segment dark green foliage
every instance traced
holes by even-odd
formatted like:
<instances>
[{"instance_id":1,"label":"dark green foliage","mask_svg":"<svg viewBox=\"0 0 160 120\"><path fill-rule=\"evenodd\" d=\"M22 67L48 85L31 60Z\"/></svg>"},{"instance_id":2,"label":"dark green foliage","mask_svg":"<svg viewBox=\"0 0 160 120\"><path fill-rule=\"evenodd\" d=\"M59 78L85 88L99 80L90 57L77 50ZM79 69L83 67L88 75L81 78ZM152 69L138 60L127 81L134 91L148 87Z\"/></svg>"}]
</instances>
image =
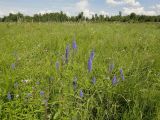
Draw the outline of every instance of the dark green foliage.
<instances>
[{"instance_id":1,"label":"dark green foliage","mask_svg":"<svg viewBox=\"0 0 160 120\"><path fill-rule=\"evenodd\" d=\"M32 17L33 16L24 16L24 15L20 13L14 14L11 13L7 16L2 17L4 18L0 18L0 22L65 22L69 21L76 22L86 21L91 22L102 22L106 21L115 22L160 22L160 16L153 16L139 15L134 14L136 13L131 13L131 14L126 16L122 16L122 12L120 11L119 10L119 15L111 16L112 17L101 15L97 15L99 14L92 15L92 17L90 20L89 18L84 16L83 12L81 12L76 16L72 16L70 17L66 15L66 14L61 11L62 12L40 14L36 14Z\"/></svg>"}]
</instances>

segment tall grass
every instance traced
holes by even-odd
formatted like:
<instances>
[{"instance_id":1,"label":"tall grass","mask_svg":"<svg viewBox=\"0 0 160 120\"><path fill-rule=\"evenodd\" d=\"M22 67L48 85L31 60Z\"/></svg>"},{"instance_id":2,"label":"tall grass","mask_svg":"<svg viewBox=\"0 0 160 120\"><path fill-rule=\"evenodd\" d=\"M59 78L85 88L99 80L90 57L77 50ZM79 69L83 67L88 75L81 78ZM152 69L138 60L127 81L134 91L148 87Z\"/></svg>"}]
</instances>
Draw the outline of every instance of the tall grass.
<instances>
[{"instance_id":1,"label":"tall grass","mask_svg":"<svg viewBox=\"0 0 160 120\"><path fill-rule=\"evenodd\" d=\"M160 119L160 51L160 24L143 24L103 23L92 24L90 23L60 23L25 23L21 24L11 23L4 23L0 25L0 119L13 120L19 120L23 119L28 120L36 120L40 119L45 120L49 119L62 120L117 120L121 119L126 120L156 120ZM92 70L88 72L88 61L93 50L94 50L94 57L92 60ZM69 46L69 51L67 63L66 62L66 47ZM73 41L76 41L76 53L72 46ZM121 68L123 70L124 80L122 78L120 71ZM116 84L112 84L114 76L116 76ZM114 67L111 71L109 68L112 63Z\"/></svg>"}]
</instances>

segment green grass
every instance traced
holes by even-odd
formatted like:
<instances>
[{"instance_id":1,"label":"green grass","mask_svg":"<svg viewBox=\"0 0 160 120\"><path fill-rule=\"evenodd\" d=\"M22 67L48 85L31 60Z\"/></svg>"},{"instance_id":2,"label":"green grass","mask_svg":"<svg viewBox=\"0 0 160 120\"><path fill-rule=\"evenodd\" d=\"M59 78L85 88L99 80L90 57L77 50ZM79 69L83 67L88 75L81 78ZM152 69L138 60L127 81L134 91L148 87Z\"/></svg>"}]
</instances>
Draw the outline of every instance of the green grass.
<instances>
[{"instance_id":1,"label":"green grass","mask_svg":"<svg viewBox=\"0 0 160 120\"><path fill-rule=\"evenodd\" d=\"M48 119L63 120L156 120L160 119L160 24L147 24L99 23L95 24L87 23L42 23L1 23L0 26L0 119L5 120L40 120ZM91 73L88 73L87 64L92 48L95 52L95 56L93 60L93 68ZM70 46L69 64L64 63L65 50L68 43ZM74 34L76 34L76 40L78 48L77 53L73 55L72 42ZM119 71L121 67L124 71L125 81L121 80ZM117 76L118 82L116 85L112 86L112 79L115 74ZM114 70L111 72L108 71L108 65L114 62ZM77 78L77 87L75 92L73 88L73 81L76 76ZM59 61L60 65L60 70L56 72L55 65L56 61ZM96 84L92 85L91 81L94 76L96 77ZM81 89L84 93L84 97L82 98L78 95ZM9 91L12 96L11 100L6 99ZM45 92L44 96L40 96L40 90ZM15 69L13 70L10 65L15 63ZM18 87L14 87L15 82L18 82ZM28 83L23 83L22 80L28 80ZM36 83L40 81L40 85Z\"/></svg>"}]
</instances>

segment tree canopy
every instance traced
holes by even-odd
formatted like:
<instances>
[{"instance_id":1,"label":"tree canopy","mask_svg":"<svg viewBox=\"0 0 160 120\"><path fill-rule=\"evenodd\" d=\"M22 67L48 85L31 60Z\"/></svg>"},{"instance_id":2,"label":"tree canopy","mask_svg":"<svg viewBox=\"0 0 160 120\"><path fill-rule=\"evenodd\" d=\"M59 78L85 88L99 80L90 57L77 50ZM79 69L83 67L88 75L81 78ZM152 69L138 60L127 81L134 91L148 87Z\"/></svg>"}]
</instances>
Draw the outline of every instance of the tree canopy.
<instances>
[{"instance_id":1,"label":"tree canopy","mask_svg":"<svg viewBox=\"0 0 160 120\"><path fill-rule=\"evenodd\" d=\"M11 12L8 16L3 16L5 17L0 18L0 22L65 22L69 21L74 22L86 21L95 22L102 22L107 21L114 22L118 21L116 22L160 22L160 15L156 16L138 15L134 14L136 13L131 13L130 15L122 16L122 12L120 10L119 15L111 16L111 17L103 15L97 15L99 14L92 15L92 18L85 17L83 12L81 12L76 16L68 16L64 13L62 11L60 12L51 13L39 14L35 14L32 16L26 16L21 13L12 14Z\"/></svg>"}]
</instances>

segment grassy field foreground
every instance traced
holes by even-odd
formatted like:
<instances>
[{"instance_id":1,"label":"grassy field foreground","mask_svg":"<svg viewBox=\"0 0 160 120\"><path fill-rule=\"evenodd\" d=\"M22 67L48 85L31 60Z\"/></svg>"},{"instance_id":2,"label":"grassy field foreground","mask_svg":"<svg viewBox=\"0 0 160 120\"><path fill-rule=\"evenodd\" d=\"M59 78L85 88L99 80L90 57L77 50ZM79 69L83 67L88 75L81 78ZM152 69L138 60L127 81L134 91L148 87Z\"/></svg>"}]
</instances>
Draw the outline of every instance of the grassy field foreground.
<instances>
[{"instance_id":1,"label":"grassy field foreground","mask_svg":"<svg viewBox=\"0 0 160 120\"><path fill-rule=\"evenodd\" d=\"M9 120L36 120L43 119L68 120L143 120L156 120L160 119L160 24L144 24L100 23L95 24L75 23L25 23L21 24L11 23L2 23L0 26L0 119ZM74 39L75 40L74 45L75 49L72 48Z\"/></svg>"}]
</instances>

